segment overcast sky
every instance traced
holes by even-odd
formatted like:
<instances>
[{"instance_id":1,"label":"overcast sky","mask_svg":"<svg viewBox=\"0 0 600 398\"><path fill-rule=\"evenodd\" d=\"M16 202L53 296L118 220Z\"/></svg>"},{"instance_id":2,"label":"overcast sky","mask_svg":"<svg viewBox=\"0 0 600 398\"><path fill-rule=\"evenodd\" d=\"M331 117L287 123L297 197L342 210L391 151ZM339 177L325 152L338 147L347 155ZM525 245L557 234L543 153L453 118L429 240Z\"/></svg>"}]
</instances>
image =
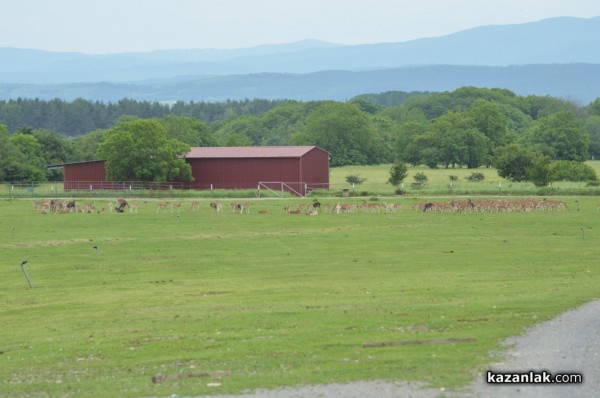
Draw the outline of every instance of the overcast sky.
<instances>
[{"instance_id":1,"label":"overcast sky","mask_svg":"<svg viewBox=\"0 0 600 398\"><path fill-rule=\"evenodd\" d=\"M523 23L559 16L589 17L600 16L600 0L315 0L0 0L0 47L9 47L92 53L113 53L164 49L215 48L225 49L294 42L306 39L314 39L343 44L359 44L381 42L398 42L425 37L439 36L482 25Z\"/></svg>"}]
</instances>

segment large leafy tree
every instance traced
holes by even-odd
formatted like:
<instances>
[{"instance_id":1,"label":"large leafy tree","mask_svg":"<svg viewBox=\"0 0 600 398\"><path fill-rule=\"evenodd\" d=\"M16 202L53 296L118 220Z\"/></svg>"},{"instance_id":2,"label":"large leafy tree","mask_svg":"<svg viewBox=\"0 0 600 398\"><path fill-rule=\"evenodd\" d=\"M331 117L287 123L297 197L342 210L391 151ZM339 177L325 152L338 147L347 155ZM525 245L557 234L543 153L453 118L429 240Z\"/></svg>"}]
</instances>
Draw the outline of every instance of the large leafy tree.
<instances>
[{"instance_id":1,"label":"large leafy tree","mask_svg":"<svg viewBox=\"0 0 600 398\"><path fill-rule=\"evenodd\" d=\"M588 155L588 136L580 121L576 119L572 112L565 111L562 111L543 117L532 126L528 134L528 140L533 147L539 150L551 159L562 160L566 160L585 161Z\"/></svg>"},{"instance_id":2,"label":"large leafy tree","mask_svg":"<svg viewBox=\"0 0 600 398\"><path fill-rule=\"evenodd\" d=\"M244 136L249 140L250 144L258 146L261 145L262 139L267 135L267 131L264 127L261 119L255 116L249 115L245 116L234 118L223 124L215 133L218 141L228 146L227 140L232 136Z\"/></svg>"},{"instance_id":3,"label":"large leafy tree","mask_svg":"<svg viewBox=\"0 0 600 398\"><path fill-rule=\"evenodd\" d=\"M553 181L553 177L549 160L545 156L537 154L534 158L532 165L526 171L527 180L533 183L536 187L541 187L545 186L549 184Z\"/></svg>"},{"instance_id":4,"label":"large leafy tree","mask_svg":"<svg viewBox=\"0 0 600 398\"><path fill-rule=\"evenodd\" d=\"M586 118L584 127L588 134L589 140L589 149L588 147L589 154L592 159L600 159L600 115L594 115ZM600 100L598 103L600 107Z\"/></svg>"},{"instance_id":5,"label":"large leafy tree","mask_svg":"<svg viewBox=\"0 0 600 398\"><path fill-rule=\"evenodd\" d=\"M189 145L168 137L166 129L160 121L148 119L138 119L119 124L105 134L104 139L98 150L99 156L105 160L108 179L115 181L151 181L155 182L176 181L188 181L192 179L191 168L185 161L185 155L191 150Z\"/></svg>"},{"instance_id":6,"label":"large leafy tree","mask_svg":"<svg viewBox=\"0 0 600 398\"><path fill-rule=\"evenodd\" d=\"M191 146L199 147L216 146L216 141L209 126L202 121L192 117L168 115L162 121L167 131L168 136Z\"/></svg>"},{"instance_id":7,"label":"large leafy tree","mask_svg":"<svg viewBox=\"0 0 600 398\"><path fill-rule=\"evenodd\" d=\"M323 104L308 117L307 124L303 131L292 136L292 143L300 145L316 145L331 153L331 166L338 166L356 164L379 164L383 157L380 146L378 142L379 138L369 122L369 118L353 104L335 102L331 101Z\"/></svg>"},{"instance_id":8,"label":"large leafy tree","mask_svg":"<svg viewBox=\"0 0 600 398\"><path fill-rule=\"evenodd\" d=\"M289 145L291 135L295 132L304 129L308 115L318 104L314 102L302 103L295 101L288 101L264 113L260 118L266 131L266 135L262 137L261 145Z\"/></svg>"},{"instance_id":9,"label":"large leafy tree","mask_svg":"<svg viewBox=\"0 0 600 398\"><path fill-rule=\"evenodd\" d=\"M495 156L493 164L497 170L499 176L514 181L524 181L528 179L527 172L533 165L537 158L536 153L528 149L522 147L516 144L512 144L507 146L497 148L494 152Z\"/></svg>"},{"instance_id":10,"label":"large leafy tree","mask_svg":"<svg viewBox=\"0 0 600 398\"><path fill-rule=\"evenodd\" d=\"M72 141L65 139L63 136L56 132L44 129L33 130L32 134L40 145L42 150L42 156L46 165L54 164L58 164L70 162L77 160L76 152L72 143ZM52 170L47 172L49 181L61 181L63 178L63 174L62 170Z\"/></svg>"},{"instance_id":11,"label":"large leafy tree","mask_svg":"<svg viewBox=\"0 0 600 398\"><path fill-rule=\"evenodd\" d=\"M394 152L397 158L400 160L408 162L414 165L419 165L421 160L420 157L419 152L415 138L426 133L427 124L414 121L408 121L410 122L405 122L399 125L394 132L393 147Z\"/></svg>"},{"instance_id":12,"label":"large leafy tree","mask_svg":"<svg viewBox=\"0 0 600 398\"><path fill-rule=\"evenodd\" d=\"M99 147L103 141L103 138L107 130L95 130L83 135L74 138L71 142L76 155L77 160L96 160L100 157L97 152Z\"/></svg>"},{"instance_id":13,"label":"large leafy tree","mask_svg":"<svg viewBox=\"0 0 600 398\"><path fill-rule=\"evenodd\" d=\"M438 161L446 167L457 165L466 165L470 168L476 168L486 163L487 156L489 149L489 139L474 126L474 120L467 114L463 112L451 112L436 119L432 125L432 130L437 148Z\"/></svg>"},{"instance_id":14,"label":"large leafy tree","mask_svg":"<svg viewBox=\"0 0 600 398\"><path fill-rule=\"evenodd\" d=\"M491 150L497 147L509 144L512 138L509 133L508 126L509 118L502 113L498 104L485 100L481 99L474 102L467 111L473 122L474 127L480 132L484 134L489 140Z\"/></svg>"},{"instance_id":15,"label":"large leafy tree","mask_svg":"<svg viewBox=\"0 0 600 398\"><path fill-rule=\"evenodd\" d=\"M42 151L40 145L32 135L28 134L19 133L9 136L6 126L0 124L0 181L14 182L31 181L42 181L46 180L45 163L41 155Z\"/></svg>"}]
</instances>

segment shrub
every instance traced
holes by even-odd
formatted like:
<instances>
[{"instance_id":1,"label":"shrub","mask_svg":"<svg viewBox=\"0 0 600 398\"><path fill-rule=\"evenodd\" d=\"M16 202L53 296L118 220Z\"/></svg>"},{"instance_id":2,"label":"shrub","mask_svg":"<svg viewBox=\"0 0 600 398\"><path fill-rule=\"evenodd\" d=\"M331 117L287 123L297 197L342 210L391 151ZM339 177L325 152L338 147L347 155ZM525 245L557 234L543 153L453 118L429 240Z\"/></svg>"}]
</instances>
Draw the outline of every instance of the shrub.
<instances>
[{"instance_id":1,"label":"shrub","mask_svg":"<svg viewBox=\"0 0 600 398\"><path fill-rule=\"evenodd\" d=\"M348 184L359 185L366 181L366 178L361 178L359 174L355 175L347 175L345 178L346 182L350 183Z\"/></svg>"},{"instance_id":2,"label":"shrub","mask_svg":"<svg viewBox=\"0 0 600 398\"><path fill-rule=\"evenodd\" d=\"M468 176L464 178L471 182L477 182L482 181L485 179L485 175L483 173L479 172L473 172Z\"/></svg>"},{"instance_id":3,"label":"shrub","mask_svg":"<svg viewBox=\"0 0 600 398\"><path fill-rule=\"evenodd\" d=\"M422 172L417 172L413 177L414 181L422 185L424 185L427 183L428 179L428 177Z\"/></svg>"},{"instance_id":4,"label":"shrub","mask_svg":"<svg viewBox=\"0 0 600 398\"><path fill-rule=\"evenodd\" d=\"M575 182L588 181L597 181L597 176L595 170L587 164L575 161L559 160L557 161L553 161L550 165L550 171L553 181L571 181Z\"/></svg>"}]
</instances>

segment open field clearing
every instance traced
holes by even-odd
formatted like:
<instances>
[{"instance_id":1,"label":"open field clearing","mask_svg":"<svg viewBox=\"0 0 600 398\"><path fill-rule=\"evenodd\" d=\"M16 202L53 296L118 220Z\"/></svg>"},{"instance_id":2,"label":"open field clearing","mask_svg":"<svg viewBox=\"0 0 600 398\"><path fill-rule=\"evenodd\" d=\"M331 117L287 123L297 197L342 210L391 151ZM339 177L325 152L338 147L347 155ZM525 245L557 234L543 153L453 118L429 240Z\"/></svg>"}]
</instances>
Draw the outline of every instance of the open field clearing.
<instances>
[{"instance_id":1,"label":"open field clearing","mask_svg":"<svg viewBox=\"0 0 600 398\"><path fill-rule=\"evenodd\" d=\"M108 212L108 200L96 200L93 213L59 213L34 211L31 200L0 201L0 397L136 397L238 393L255 389L364 380L408 380L451 389L463 388L488 364L499 360L495 354L503 340L557 314L599 297L600 214L596 197L551 198L547 201L564 201L568 207L504 211L412 211L414 204L434 203L439 210L451 199L404 198L365 202L345 199L345 204L357 204L356 211L332 211L338 199L321 199L321 212L316 216L285 213L285 204L292 209L312 201L296 199L250 201L249 212L232 212L231 201L221 200L223 212L212 210L209 200L200 200L198 210L191 211L192 200L177 200L181 208L157 208L157 200L134 199L138 212ZM33 285L30 289L20 266L22 260ZM384 201L403 205L385 212ZM561 371L559 364L548 364L548 371ZM518 197L485 199L519 202ZM322 211L330 204L332 213ZM464 204L468 198L453 200Z\"/></svg>"},{"instance_id":2,"label":"open field clearing","mask_svg":"<svg viewBox=\"0 0 600 398\"><path fill-rule=\"evenodd\" d=\"M404 191L409 194L420 195L458 194L515 195L537 195L541 189L535 187L532 182L513 182L498 176L497 169L481 167L476 169L461 168L445 168L431 169L425 166L409 167L409 173L404 182ZM367 180L353 189L358 196L364 191L370 194L390 195L394 193L394 187L386 183L388 179L391 165L359 166L348 166L332 168L330 172L331 189L334 191L352 187L344 180L347 175L359 175ZM552 183L552 188L543 188L547 194L559 195L563 193L582 195L598 195L598 187L587 187L585 182L560 181ZM413 177L418 172L424 173L428 178L427 184L419 188L412 187ZM481 173L486 177L483 181L472 182L466 179L474 172ZM600 161L595 160L585 162L590 166L600 175ZM457 180L450 185L450 176L456 176Z\"/></svg>"}]
</instances>

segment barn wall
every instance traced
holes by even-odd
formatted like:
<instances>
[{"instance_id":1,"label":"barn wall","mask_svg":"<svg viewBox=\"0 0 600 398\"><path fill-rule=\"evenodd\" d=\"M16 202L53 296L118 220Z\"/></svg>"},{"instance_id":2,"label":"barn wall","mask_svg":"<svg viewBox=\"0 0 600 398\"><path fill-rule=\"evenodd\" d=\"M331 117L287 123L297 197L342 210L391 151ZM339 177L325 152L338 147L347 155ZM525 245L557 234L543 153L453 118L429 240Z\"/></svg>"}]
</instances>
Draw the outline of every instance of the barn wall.
<instances>
[{"instance_id":1,"label":"barn wall","mask_svg":"<svg viewBox=\"0 0 600 398\"><path fill-rule=\"evenodd\" d=\"M319 188L328 189L329 187L329 154L325 151L316 147L303 156L300 161L301 175L301 180L310 184L318 184Z\"/></svg>"},{"instance_id":2,"label":"barn wall","mask_svg":"<svg viewBox=\"0 0 600 398\"><path fill-rule=\"evenodd\" d=\"M87 162L68 164L64 165L63 169L64 175L63 183L65 191L74 190L78 190L84 187L89 187L90 184L95 190L99 182L105 181L105 166L104 161L95 161L91 162Z\"/></svg>"},{"instance_id":3,"label":"barn wall","mask_svg":"<svg viewBox=\"0 0 600 398\"><path fill-rule=\"evenodd\" d=\"M256 188L258 183L262 181L295 182L300 181L299 160L292 158L244 158L240 159L187 159L192 168L192 174L196 180L193 183L196 188L203 189L210 188L211 183L215 189L225 188L226 189L239 189Z\"/></svg>"}]
</instances>

